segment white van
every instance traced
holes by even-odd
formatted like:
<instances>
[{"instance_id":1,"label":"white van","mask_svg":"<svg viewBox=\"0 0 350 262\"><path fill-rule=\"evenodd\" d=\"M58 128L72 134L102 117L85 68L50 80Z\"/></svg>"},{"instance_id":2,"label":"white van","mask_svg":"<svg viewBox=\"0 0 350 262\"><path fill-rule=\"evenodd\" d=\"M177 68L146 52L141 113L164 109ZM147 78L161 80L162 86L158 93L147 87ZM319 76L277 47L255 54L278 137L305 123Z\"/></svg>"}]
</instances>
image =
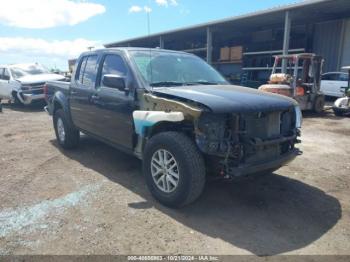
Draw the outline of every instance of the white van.
<instances>
[{"instance_id":1,"label":"white van","mask_svg":"<svg viewBox=\"0 0 350 262\"><path fill-rule=\"evenodd\" d=\"M341 91L344 90L341 88L347 87L348 83L349 75L348 73L340 72L330 72L322 75L321 87L321 91L327 96L337 97L341 97L345 94Z\"/></svg>"}]
</instances>

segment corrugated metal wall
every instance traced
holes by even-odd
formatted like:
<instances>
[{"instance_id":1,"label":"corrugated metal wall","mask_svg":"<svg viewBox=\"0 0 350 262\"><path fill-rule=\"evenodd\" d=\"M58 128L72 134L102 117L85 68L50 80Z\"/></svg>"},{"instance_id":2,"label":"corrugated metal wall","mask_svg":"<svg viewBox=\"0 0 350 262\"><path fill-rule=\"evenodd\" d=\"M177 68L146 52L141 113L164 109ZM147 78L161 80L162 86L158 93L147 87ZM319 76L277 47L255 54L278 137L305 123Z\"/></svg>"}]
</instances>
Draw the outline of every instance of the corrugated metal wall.
<instances>
[{"instance_id":1,"label":"corrugated metal wall","mask_svg":"<svg viewBox=\"0 0 350 262\"><path fill-rule=\"evenodd\" d=\"M345 22L344 39L343 48L341 64L343 66L350 66L350 19L349 19Z\"/></svg>"},{"instance_id":2,"label":"corrugated metal wall","mask_svg":"<svg viewBox=\"0 0 350 262\"><path fill-rule=\"evenodd\" d=\"M342 25L342 20L333 21L321 23L315 25L314 37L313 48L313 52L324 57L325 61L325 65L323 71L327 72L340 70L338 69L339 63L338 59L339 57L339 47L341 47L340 43L341 39Z\"/></svg>"}]
</instances>

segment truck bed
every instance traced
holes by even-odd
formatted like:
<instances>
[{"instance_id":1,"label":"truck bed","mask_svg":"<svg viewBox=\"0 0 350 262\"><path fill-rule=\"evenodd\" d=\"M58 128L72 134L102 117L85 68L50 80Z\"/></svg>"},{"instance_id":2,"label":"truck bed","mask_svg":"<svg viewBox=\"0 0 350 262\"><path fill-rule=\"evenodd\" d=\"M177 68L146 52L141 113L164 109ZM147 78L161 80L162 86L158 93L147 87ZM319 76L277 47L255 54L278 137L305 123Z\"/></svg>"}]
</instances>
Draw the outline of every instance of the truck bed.
<instances>
[{"instance_id":1,"label":"truck bed","mask_svg":"<svg viewBox=\"0 0 350 262\"><path fill-rule=\"evenodd\" d=\"M47 81L48 93L49 97L51 93L52 96L55 92L60 91L66 95L69 93L70 82L62 81L49 81L48 83Z\"/></svg>"},{"instance_id":2,"label":"truck bed","mask_svg":"<svg viewBox=\"0 0 350 262\"><path fill-rule=\"evenodd\" d=\"M46 99L47 105L45 108L46 111L51 115L52 115L52 111L53 105L52 107L53 101L53 97L54 99L55 94L62 93L64 96L69 97L70 83L71 82L63 81L50 81L46 83L47 88L46 93Z\"/></svg>"}]
</instances>

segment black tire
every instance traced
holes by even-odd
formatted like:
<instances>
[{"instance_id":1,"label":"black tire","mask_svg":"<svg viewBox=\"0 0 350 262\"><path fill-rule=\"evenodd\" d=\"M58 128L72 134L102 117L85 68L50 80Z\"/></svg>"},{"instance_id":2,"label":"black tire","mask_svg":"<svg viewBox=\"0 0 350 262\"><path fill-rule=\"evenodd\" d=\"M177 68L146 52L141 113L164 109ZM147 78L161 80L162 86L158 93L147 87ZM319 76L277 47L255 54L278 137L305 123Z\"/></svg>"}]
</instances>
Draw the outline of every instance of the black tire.
<instances>
[{"instance_id":1,"label":"black tire","mask_svg":"<svg viewBox=\"0 0 350 262\"><path fill-rule=\"evenodd\" d=\"M192 140L182 133L174 132L165 132L156 135L149 140L144 151L143 164L143 172L145 176L148 188L154 197L161 203L169 207L181 207L189 204L195 201L201 194L205 185L206 177L205 164L202 156L195 145ZM167 193L158 188L152 176L151 165L153 155L159 150L165 150L172 154L178 165L178 173L179 177L177 186L173 192Z\"/></svg>"},{"instance_id":2,"label":"black tire","mask_svg":"<svg viewBox=\"0 0 350 262\"><path fill-rule=\"evenodd\" d=\"M12 94L15 107L16 106L21 106L19 107L23 106L24 106L24 105L19 99L17 95L17 92L13 92Z\"/></svg>"},{"instance_id":3,"label":"black tire","mask_svg":"<svg viewBox=\"0 0 350 262\"><path fill-rule=\"evenodd\" d=\"M80 135L79 130L76 129L76 128L69 124L67 120L64 112L61 108L54 112L53 121L56 137L56 138L60 146L65 149L72 149L77 147L79 143ZM65 133L64 138L60 138L58 128L58 123L61 119L63 125L64 131Z\"/></svg>"},{"instance_id":4,"label":"black tire","mask_svg":"<svg viewBox=\"0 0 350 262\"><path fill-rule=\"evenodd\" d=\"M317 96L314 102L313 111L318 114L322 113L324 109L325 103L325 97L323 96Z\"/></svg>"},{"instance_id":5,"label":"black tire","mask_svg":"<svg viewBox=\"0 0 350 262\"><path fill-rule=\"evenodd\" d=\"M342 117L344 115L343 111L335 109L333 109L334 114L339 117Z\"/></svg>"}]
</instances>

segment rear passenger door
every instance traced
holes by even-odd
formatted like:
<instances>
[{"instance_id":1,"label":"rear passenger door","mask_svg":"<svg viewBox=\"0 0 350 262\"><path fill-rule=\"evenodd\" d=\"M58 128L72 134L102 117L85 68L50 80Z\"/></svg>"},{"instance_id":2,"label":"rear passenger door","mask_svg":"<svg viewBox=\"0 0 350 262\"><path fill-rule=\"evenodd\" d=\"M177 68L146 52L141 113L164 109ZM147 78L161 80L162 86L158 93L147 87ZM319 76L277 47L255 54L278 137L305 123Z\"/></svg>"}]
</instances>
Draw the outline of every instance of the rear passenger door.
<instances>
[{"instance_id":1,"label":"rear passenger door","mask_svg":"<svg viewBox=\"0 0 350 262\"><path fill-rule=\"evenodd\" d=\"M95 108L93 103L91 103L93 97L95 93L96 78L97 72L98 55L89 55L80 59L74 80L71 85L70 92L70 107L72 119L73 123L79 128L92 134L96 134L95 121L97 117Z\"/></svg>"}]
</instances>

